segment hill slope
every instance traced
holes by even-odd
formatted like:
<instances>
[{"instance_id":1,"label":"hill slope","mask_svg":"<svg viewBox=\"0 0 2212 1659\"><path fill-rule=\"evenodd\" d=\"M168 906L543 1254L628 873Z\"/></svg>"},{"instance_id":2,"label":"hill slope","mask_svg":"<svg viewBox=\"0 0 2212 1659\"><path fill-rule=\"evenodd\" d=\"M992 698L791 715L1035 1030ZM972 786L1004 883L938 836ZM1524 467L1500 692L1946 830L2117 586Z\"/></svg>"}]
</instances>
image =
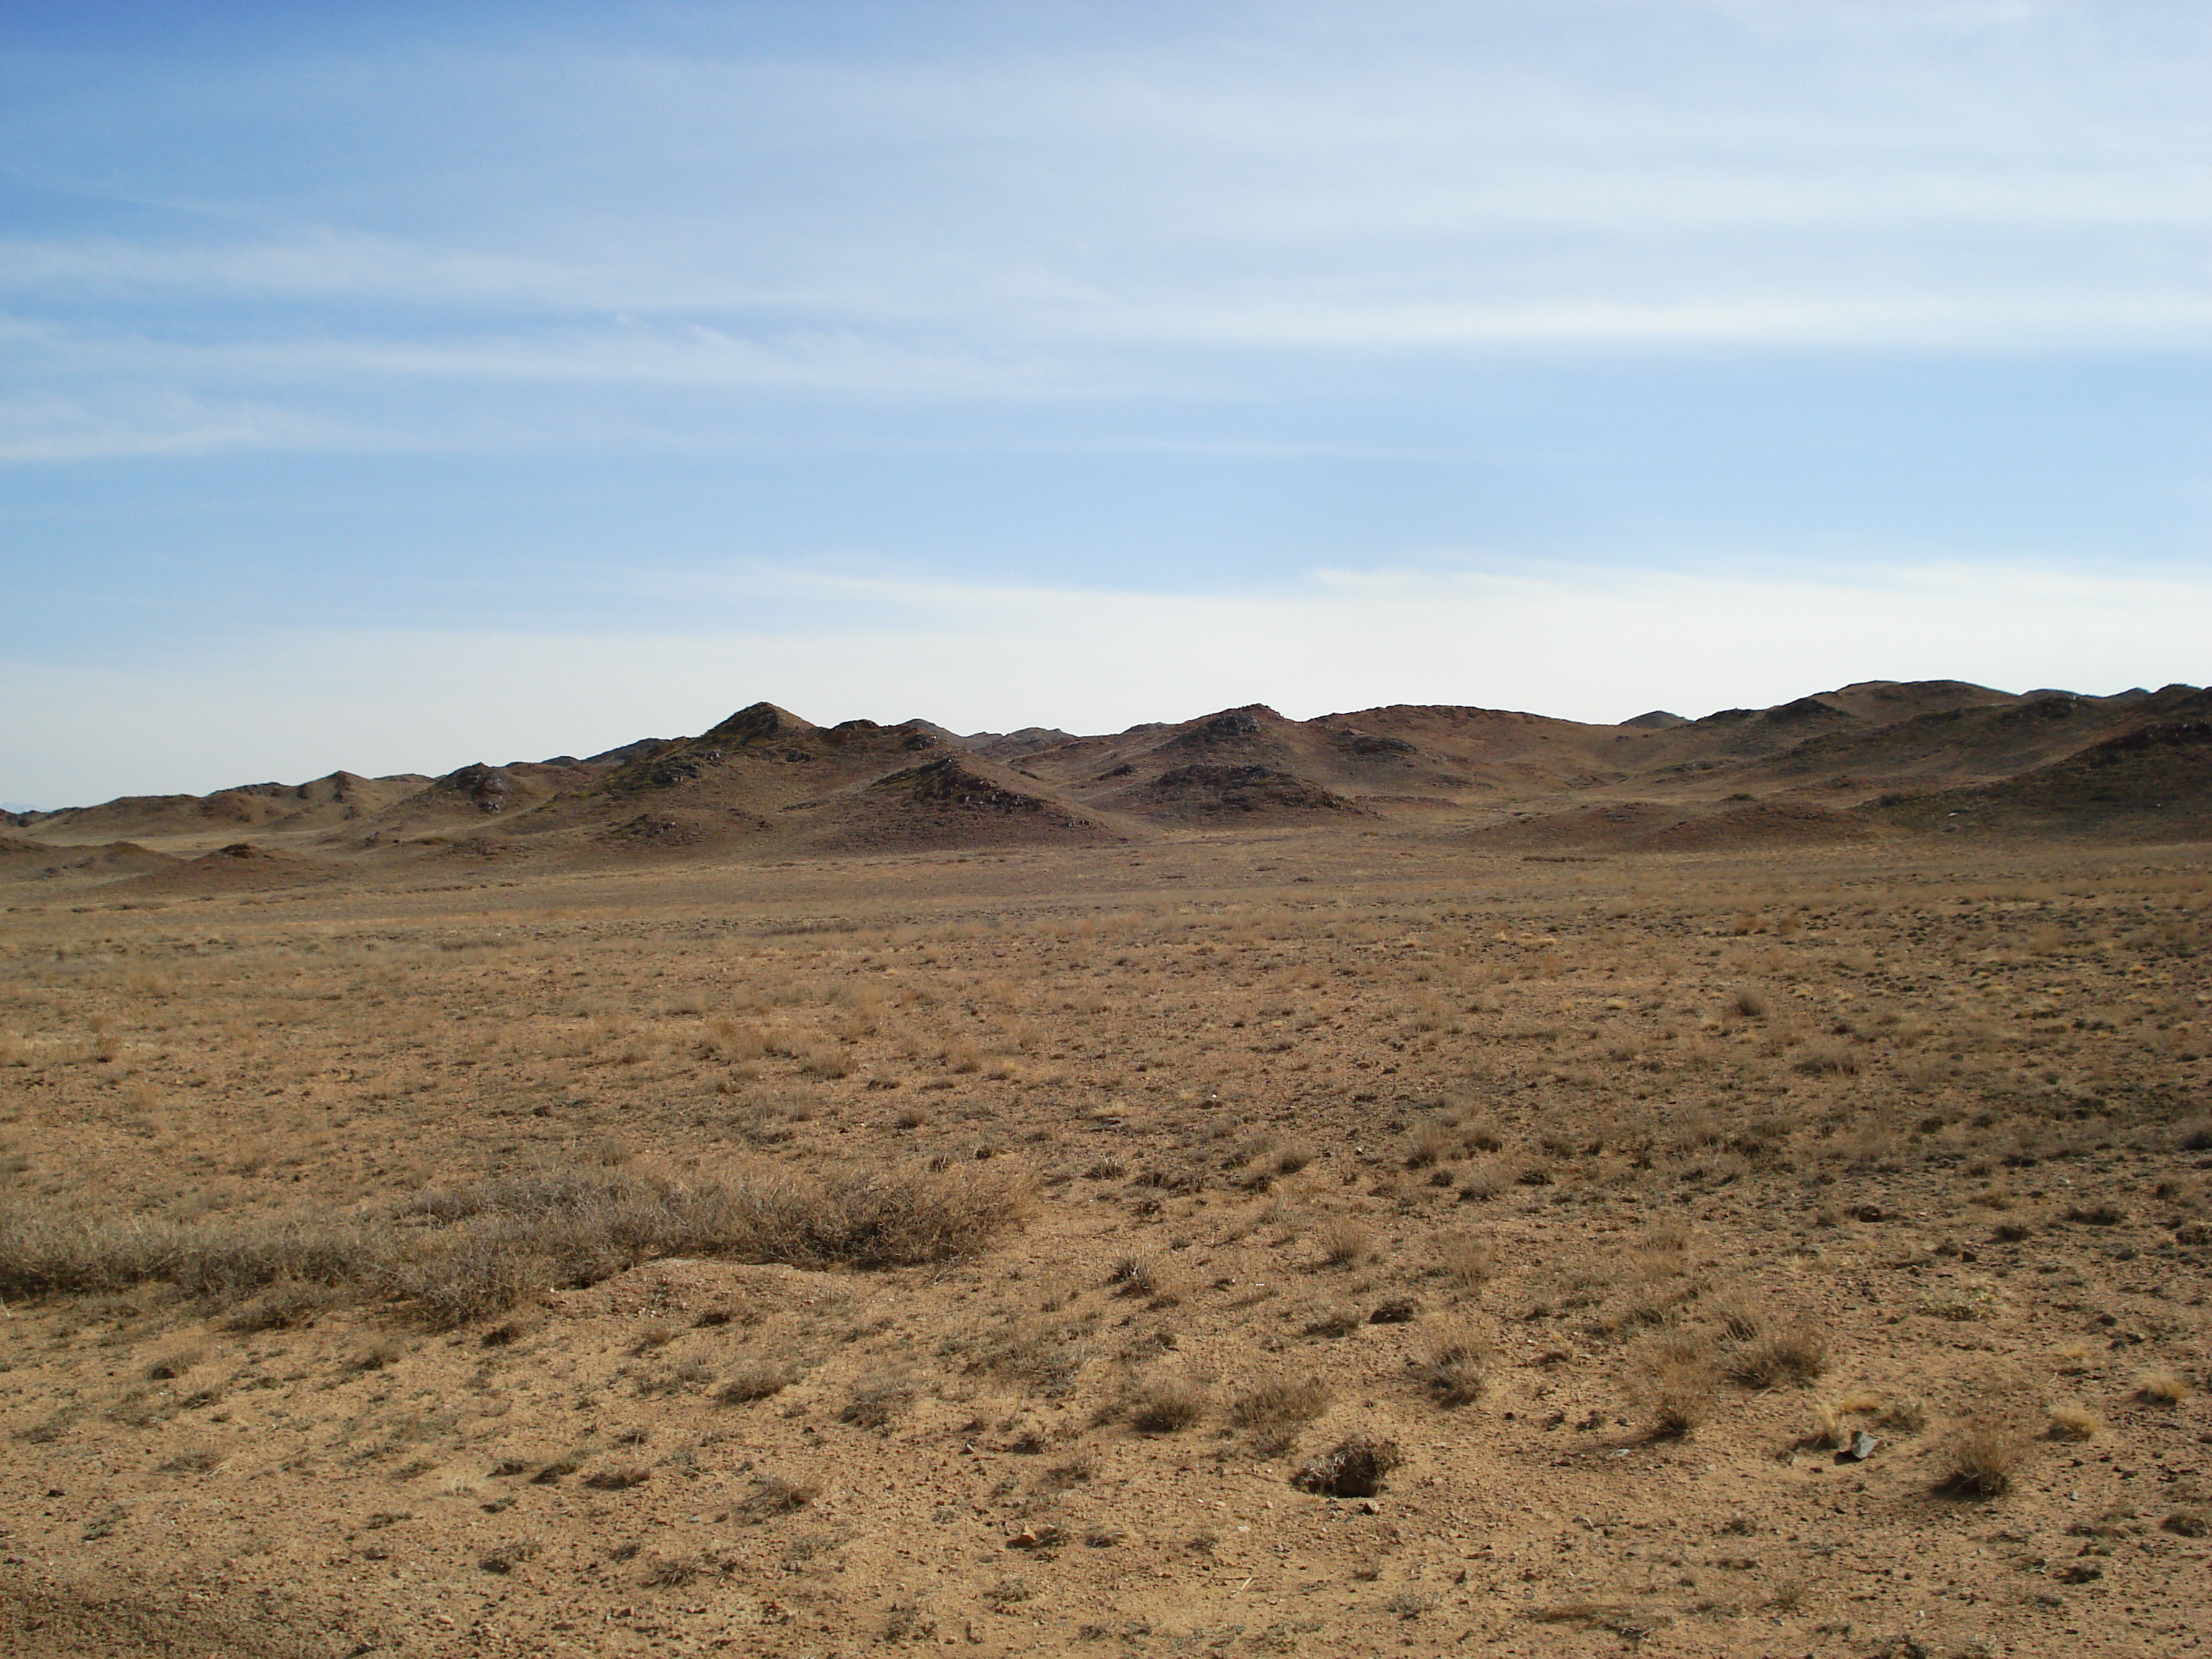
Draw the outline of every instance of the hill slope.
<instances>
[{"instance_id":1,"label":"hill slope","mask_svg":"<svg viewBox=\"0 0 2212 1659\"><path fill-rule=\"evenodd\" d=\"M1765 708L1726 709L1691 720L1656 711L1613 726L1457 705L1389 705L1297 720L1259 703L1094 736L1037 726L963 737L926 720L820 725L766 701L748 705L695 737L641 739L598 754L372 779L342 770L301 785L253 784L196 796L128 797L95 806L18 816L0 871L87 883L127 876L236 883L243 866L216 862L173 873L167 864L219 852L250 830L262 849L332 867L450 855L598 860L656 854L749 857L820 852L921 850L1368 825L1464 836L1468 847L1666 851L1809 842L1964 828L2132 836L2202 833L2212 817L2203 742L2212 698L2191 685L2093 697L2051 690L2014 695L1960 681L1859 682Z\"/></svg>"}]
</instances>

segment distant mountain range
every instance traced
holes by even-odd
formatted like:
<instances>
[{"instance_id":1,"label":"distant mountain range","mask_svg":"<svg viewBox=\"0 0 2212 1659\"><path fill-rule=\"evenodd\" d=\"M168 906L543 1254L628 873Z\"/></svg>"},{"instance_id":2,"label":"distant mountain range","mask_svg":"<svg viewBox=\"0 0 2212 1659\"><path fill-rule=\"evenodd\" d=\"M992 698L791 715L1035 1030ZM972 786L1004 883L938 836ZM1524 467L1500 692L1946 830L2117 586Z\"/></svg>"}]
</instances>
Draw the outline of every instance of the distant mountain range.
<instances>
[{"instance_id":1,"label":"distant mountain range","mask_svg":"<svg viewBox=\"0 0 2212 1659\"><path fill-rule=\"evenodd\" d=\"M924 720L818 726L772 703L757 702L695 737L644 738L599 754L372 778L342 771L303 784L257 783L196 796L125 797L100 805L6 814L0 874L124 880L145 884L294 881L357 864L425 856L573 861L658 854L795 854L1134 841L1170 833L1319 824L1406 824L1498 848L1565 847L1660 851L1966 831L2185 839L2212 833L2212 693L2185 684L2096 697L2051 690L2014 695L1957 681L1863 682L1771 708L1727 709L1692 721L1658 710L1608 726L1472 707L1395 705L1297 721L1258 704L1089 737L1045 728L960 736Z\"/></svg>"}]
</instances>

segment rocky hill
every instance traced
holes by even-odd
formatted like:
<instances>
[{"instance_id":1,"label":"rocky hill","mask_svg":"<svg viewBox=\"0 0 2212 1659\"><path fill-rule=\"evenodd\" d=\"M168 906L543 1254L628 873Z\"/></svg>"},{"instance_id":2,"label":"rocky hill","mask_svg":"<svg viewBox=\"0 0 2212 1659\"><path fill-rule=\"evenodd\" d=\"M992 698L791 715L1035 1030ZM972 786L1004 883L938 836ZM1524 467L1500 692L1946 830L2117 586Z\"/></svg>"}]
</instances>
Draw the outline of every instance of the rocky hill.
<instances>
[{"instance_id":1,"label":"rocky hill","mask_svg":"<svg viewBox=\"0 0 2212 1659\"><path fill-rule=\"evenodd\" d=\"M961 736L924 719L819 726L774 703L755 702L692 738L645 738L589 757L465 766L440 776L331 775L301 785L252 784L195 796L126 797L96 806L18 815L0 857L0 879L136 882L164 889L318 878L343 866L436 857L598 861L647 856L738 857L1143 841L1165 836L1346 827L1461 836L1472 847L1669 852L1960 832L2168 838L2207 833L2212 817L2212 695L2185 684L2100 696L2047 689L2018 695L1955 681L1861 682L1765 708L1729 708L1691 720L1657 709L1609 726L1467 706L1393 705L1297 720L1258 703L1093 736L1042 727Z\"/></svg>"}]
</instances>

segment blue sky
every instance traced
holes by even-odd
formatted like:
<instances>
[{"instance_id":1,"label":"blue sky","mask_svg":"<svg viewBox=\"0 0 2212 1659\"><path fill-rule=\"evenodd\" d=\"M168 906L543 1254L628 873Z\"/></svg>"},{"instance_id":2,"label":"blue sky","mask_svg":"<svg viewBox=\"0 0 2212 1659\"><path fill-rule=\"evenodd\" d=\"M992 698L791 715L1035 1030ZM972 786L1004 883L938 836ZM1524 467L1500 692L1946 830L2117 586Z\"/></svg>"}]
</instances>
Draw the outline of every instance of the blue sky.
<instances>
[{"instance_id":1,"label":"blue sky","mask_svg":"<svg viewBox=\"0 0 2212 1659\"><path fill-rule=\"evenodd\" d=\"M1589 719L1769 702L1856 678L1941 676L2094 690L2203 678L2212 615L2205 465L2212 15L2198 5L1618 0L1335 4L167 5L0 4L0 799L44 805L331 770L439 769L695 730L762 696L811 715L1102 729L1261 699L1298 716L1397 700L1484 703Z\"/></svg>"}]
</instances>

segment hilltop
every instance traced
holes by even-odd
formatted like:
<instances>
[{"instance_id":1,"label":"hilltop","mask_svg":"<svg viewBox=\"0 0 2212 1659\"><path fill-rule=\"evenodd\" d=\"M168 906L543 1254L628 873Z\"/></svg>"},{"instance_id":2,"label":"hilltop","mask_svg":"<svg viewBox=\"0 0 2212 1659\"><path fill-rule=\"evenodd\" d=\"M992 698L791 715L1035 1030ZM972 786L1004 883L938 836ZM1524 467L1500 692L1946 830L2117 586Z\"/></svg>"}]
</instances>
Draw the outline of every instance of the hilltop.
<instances>
[{"instance_id":1,"label":"hilltop","mask_svg":"<svg viewBox=\"0 0 2212 1659\"><path fill-rule=\"evenodd\" d=\"M692 737L646 738L599 753L369 778L342 770L306 783L242 785L201 795L125 797L97 805L13 815L0 879L64 879L166 891L245 878L236 860L210 866L205 855L241 842L275 854L251 878L313 878L452 857L582 866L636 858L772 859L824 854L1136 843L1182 836L1271 834L1297 827L1456 838L1502 850L1613 852L1706 851L1960 832L2174 840L2212 829L2206 757L2212 695L2187 684L2094 696L2049 689L2015 695L1959 681L1860 682L1765 708L1727 708L1693 720L1656 709L1609 726L1471 706L1389 705L1296 720L1260 703L1087 736L1046 727L961 735L925 719L819 725L770 702L754 702Z\"/></svg>"}]
</instances>

